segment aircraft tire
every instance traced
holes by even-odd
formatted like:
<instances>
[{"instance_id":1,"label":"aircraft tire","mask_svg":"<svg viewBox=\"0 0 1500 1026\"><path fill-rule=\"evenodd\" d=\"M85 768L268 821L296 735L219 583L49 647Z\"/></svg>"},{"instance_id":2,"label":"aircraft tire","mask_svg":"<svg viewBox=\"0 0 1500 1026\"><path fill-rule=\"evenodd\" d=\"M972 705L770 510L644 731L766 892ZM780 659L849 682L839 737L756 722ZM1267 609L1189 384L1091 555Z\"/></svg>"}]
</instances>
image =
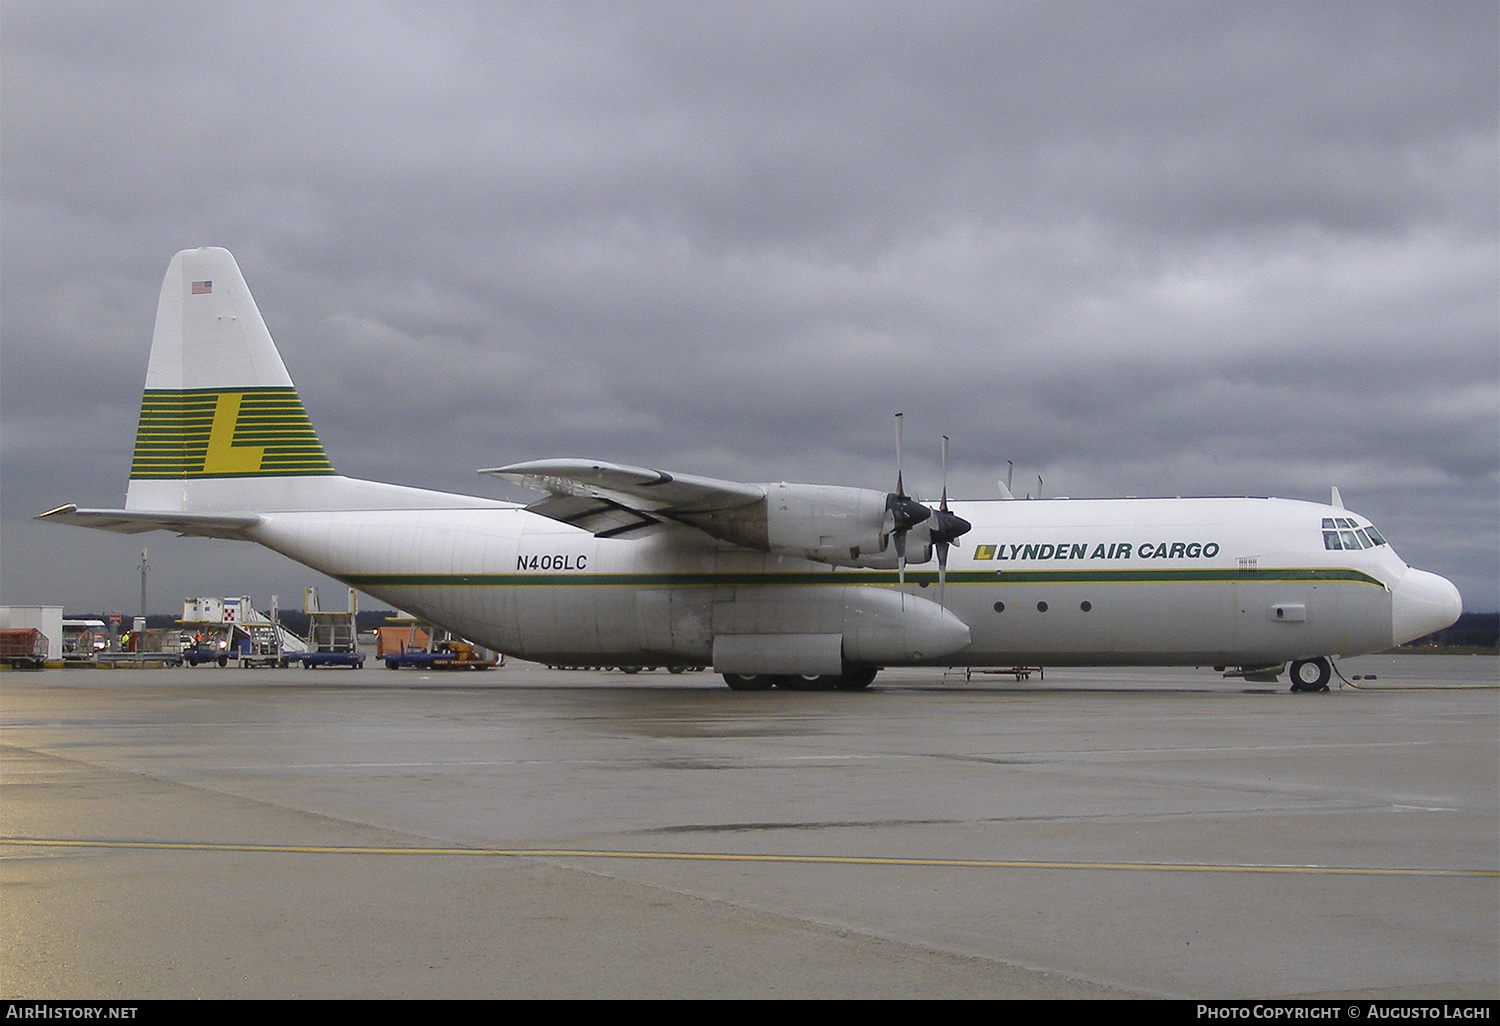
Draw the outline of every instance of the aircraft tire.
<instances>
[{"instance_id":1,"label":"aircraft tire","mask_svg":"<svg viewBox=\"0 0 1500 1026\"><path fill-rule=\"evenodd\" d=\"M1311 660L1294 661L1290 666L1291 688L1292 692L1317 692L1329 690L1328 684L1331 674L1331 666L1326 658L1319 657Z\"/></svg>"},{"instance_id":2,"label":"aircraft tire","mask_svg":"<svg viewBox=\"0 0 1500 1026\"><path fill-rule=\"evenodd\" d=\"M227 656L220 656L217 660L217 665L222 668L227 666L228 661Z\"/></svg>"},{"instance_id":3,"label":"aircraft tire","mask_svg":"<svg viewBox=\"0 0 1500 1026\"><path fill-rule=\"evenodd\" d=\"M879 671L874 667L848 667L838 679L837 689L847 691L862 690L868 687L874 680Z\"/></svg>"},{"instance_id":4,"label":"aircraft tire","mask_svg":"<svg viewBox=\"0 0 1500 1026\"><path fill-rule=\"evenodd\" d=\"M732 690L743 691L761 691L770 690L776 682L772 675L758 674L738 674L726 673L722 675L727 684Z\"/></svg>"}]
</instances>

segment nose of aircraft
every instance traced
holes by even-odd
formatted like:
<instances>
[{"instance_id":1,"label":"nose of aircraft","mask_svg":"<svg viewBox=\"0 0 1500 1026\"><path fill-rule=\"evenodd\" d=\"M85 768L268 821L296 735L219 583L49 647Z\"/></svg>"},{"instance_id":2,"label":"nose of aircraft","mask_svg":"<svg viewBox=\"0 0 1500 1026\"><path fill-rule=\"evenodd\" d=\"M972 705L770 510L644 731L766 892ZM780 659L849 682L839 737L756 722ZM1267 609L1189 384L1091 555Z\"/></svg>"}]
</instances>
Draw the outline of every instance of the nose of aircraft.
<instances>
[{"instance_id":1,"label":"nose of aircraft","mask_svg":"<svg viewBox=\"0 0 1500 1026\"><path fill-rule=\"evenodd\" d=\"M1447 579L1435 574L1413 568L1407 570L1395 586L1392 596L1392 623L1393 643L1399 645L1444 628L1457 621L1462 611L1462 600L1458 589Z\"/></svg>"}]
</instances>

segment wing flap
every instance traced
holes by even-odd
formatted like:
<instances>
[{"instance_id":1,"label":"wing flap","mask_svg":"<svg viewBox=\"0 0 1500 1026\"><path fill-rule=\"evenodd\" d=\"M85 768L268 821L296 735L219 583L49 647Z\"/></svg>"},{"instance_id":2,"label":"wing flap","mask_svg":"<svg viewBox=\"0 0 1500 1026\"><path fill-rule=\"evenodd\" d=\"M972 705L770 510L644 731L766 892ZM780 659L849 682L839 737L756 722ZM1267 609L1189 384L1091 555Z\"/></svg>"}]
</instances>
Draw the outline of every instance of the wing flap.
<instances>
[{"instance_id":1,"label":"wing flap","mask_svg":"<svg viewBox=\"0 0 1500 1026\"><path fill-rule=\"evenodd\" d=\"M526 507L529 511L584 530L601 537L617 537L662 523L660 518L604 498L584 496L562 496L552 495Z\"/></svg>"},{"instance_id":2,"label":"wing flap","mask_svg":"<svg viewBox=\"0 0 1500 1026\"><path fill-rule=\"evenodd\" d=\"M154 530L171 530L182 536L205 537L248 540L247 531L261 521L259 514L194 513L178 511L143 511L119 509L81 509L73 504L65 504L38 515L35 519L51 523L62 523L125 534L136 534Z\"/></svg>"}]
</instances>

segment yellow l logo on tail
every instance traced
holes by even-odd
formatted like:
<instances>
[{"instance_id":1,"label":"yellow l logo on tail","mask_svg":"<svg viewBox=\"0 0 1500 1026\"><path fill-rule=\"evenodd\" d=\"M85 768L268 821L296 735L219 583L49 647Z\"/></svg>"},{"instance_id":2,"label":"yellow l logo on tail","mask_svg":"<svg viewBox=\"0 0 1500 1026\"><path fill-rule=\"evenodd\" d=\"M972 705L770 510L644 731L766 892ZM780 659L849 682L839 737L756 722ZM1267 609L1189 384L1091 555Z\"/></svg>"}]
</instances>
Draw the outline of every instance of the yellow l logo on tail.
<instances>
[{"instance_id":1,"label":"yellow l logo on tail","mask_svg":"<svg viewBox=\"0 0 1500 1026\"><path fill-rule=\"evenodd\" d=\"M265 446L233 445L243 393L228 392L218 395L203 465L203 473L212 475L253 474L260 470Z\"/></svg>"},{"instance_id":2,"label":"yellow l logo on tail","mask_svg":"<svg viewBox=\"0 0 1500 1026\"><path fill-rule=\"evenodd\" d=\"M130 475L132 480L272 476L335 475L293 388L259 387L250 389L147 390L144 395Z\"/></svg>"}]
</instances>

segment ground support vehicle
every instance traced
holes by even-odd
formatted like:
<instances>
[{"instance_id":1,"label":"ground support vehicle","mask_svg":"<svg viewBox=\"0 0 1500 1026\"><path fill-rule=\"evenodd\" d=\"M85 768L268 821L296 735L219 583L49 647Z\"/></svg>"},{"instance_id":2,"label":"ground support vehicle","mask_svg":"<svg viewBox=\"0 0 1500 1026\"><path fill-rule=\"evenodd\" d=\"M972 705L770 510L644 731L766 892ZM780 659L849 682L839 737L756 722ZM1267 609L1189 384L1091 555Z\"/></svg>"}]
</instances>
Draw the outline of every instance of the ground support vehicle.
<instances>
[{"instance_id":1,"label":"ground support vehicle","mask_svg":"<svg viewBox=\"0 0 1500 1026\"><path fill-rule=\"evenodd\" d=\"M460 641L438 641L430 651L419 648L411 648L400 651L387 652L384 657L385 665L392 670L410 667L438 670L486 670L499 665L499 659L485 655L473 645Z\"/></svg>"},{"instance_id":2,"label":"ground support vehicle","mask_svg":"<svg viewBox=\"0 0 1500 1026\"><path fill-rule=\"evenodd\" d=\"M248 645L241 650L240 663L242 668L272 667L286 668L295 654L284 651L282 643L283 630L276 621L274 606L270 623L249 623L240 625L247 636Z\"/></svg>"},{"instance_id":3,"label":"ground support vehicle","mask_svg":"<svg viewBox=\"0 0 1500 1026\"><path fill-rule=\"evenodd\" d=\"M237 658L238 652L230 647L229 631L216 631L210 634L195 636L192 641L184 643L182 649L182 660L190 666L195 667L201 663L215 663L221 667L226 666L230 658Z\"/></svg>"},{"instance_id":4,"label":"ground support vehicle","mask_svg":"<svg viewBox=\"0 0 1500 1026\"><path fill-rule=\"evenodd\" d=\"M286 657L290 660L300 661L304 669L328 666L345 666L357 669L363 666L365 659L364 654L356 651L309 651Z\"/></svg>"},{"instance_id":5,"label":"ground support vehicle","mask_svg":"<svg viewBox=\"0 0 1500 1026\"><path fill-rule=\"evenodd\" d=\"M348 590L346 610L323 610L316 588L304 588L303 611L309 618L309 629L306 651L288 657L300 661L304 669L325 666L345 666L358 669L364 665L365 655L359 651L356 620L357 598L353 587Z\"/></svg>"},{"instance_id":6,"label":"ground support vehicle","mask_svg":"<svg viewBox=\"0 0 1500 1026\"><path fill-rule=\"evenodd\" d=\"M412 617L397 615L390 618L376 630L377 659L384 661L387 668L394 670L408 667L435 670L488 669L504 663L504 655L496 655L433 625L422 623Z\"/></svg>"},{"instance_id":7,"label":"ground support vehicle","mask_svg":"<svg viewBox=\"0 0 1500 1026\"><path fill-rule=\"evenodd\" d=\"M0 663L8 664L13 668L24 668L41 669L45 664L49 647L49 640L37 628L0 628Z\"/></svg>"}]
</instances>

